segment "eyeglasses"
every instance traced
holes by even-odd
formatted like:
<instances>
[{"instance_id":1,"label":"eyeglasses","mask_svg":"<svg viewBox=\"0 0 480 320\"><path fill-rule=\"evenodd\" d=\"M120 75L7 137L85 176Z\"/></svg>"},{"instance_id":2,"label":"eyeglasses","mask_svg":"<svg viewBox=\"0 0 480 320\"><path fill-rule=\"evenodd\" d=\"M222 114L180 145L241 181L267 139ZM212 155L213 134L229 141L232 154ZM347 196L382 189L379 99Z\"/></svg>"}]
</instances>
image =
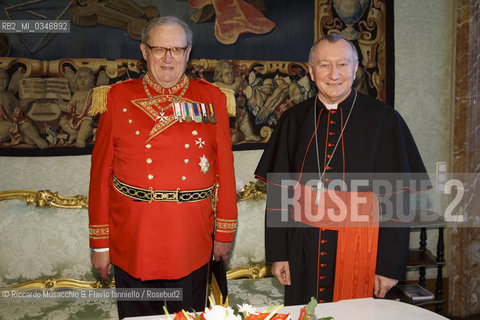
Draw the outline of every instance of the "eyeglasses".
<instances>
[{"instance_id":1,"label":"eyeglasses","mask_svg":"<svg viewBox=\"0 0 480 320\"><path fill-rule=\"evenodd\" d=\"M169 52L172 57L177 58L183 56L185 52L188 47L188 45L184 47L176 47L168 48L157 46L151 46L147 44L145 44L151 51L153 55L157 58L162 58Z\"/></svg>"}]
</instances>

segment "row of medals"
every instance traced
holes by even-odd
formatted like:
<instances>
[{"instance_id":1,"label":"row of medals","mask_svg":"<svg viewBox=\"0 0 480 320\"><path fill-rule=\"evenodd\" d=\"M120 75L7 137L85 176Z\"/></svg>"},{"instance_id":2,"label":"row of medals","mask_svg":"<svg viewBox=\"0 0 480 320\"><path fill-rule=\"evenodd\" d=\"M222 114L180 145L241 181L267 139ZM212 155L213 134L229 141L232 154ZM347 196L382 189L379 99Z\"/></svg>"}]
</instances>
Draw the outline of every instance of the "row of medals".
<instances>
[{"instance_id":1,"label":"row of medals","mask_svg":"<svg viewBox=\"0 0 480 320\"><path fill-rule=\"evenodd\" d=\"M202 123L202 122L206 124L210 123L214 124L217 122L214 111L213 104L197 103L183 103L173 102L172 106L174 118L179 120L180 122L185 121L189 123L193 121L197 123Z\"/></svg>"},{"instance_id":2,"label":"row of medals","mask_svg":"<svg viewBox=\"0 0 480 320\"><path fill-rule=\"evenodd\" d=\"M217 122L214 109L213 104L209 103L208 105L204 103L178 103L183 96L188 88L189 84L188 76L185 79L185 83L184 87L182 91L178 96L174 97L174 102L170 103L166 108L160 107L152 95L151 95L146 83L147 75L143 78L142 83L145 91L150 101L153 101L153 103L159 110L161 114L160 118L165 119L164 112L168 108L172 107L173 111L173 118L179 120L180 122L185 121L189 123L193 121L197 123L201 123L202 122L206 124L210 122L210 123L214 124ZM173 96L167 96L167 99L171 99Z\"/></svg>"}]
</instances>

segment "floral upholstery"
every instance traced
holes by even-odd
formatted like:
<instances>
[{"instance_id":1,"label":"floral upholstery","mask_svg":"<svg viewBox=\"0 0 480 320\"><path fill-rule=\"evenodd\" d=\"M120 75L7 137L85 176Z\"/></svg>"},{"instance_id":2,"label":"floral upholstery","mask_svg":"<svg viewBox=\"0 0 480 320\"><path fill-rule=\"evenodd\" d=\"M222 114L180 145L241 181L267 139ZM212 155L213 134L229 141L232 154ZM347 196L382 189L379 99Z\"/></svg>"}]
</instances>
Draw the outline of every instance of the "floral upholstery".
<instances>
[{"instance_id":1,"label":"floral upholstery","mask_svg":"<svg viewBox=\"0 0 480 320\"><path fill-rule=\"evenodd\" d=\"M78 209L38 208L32 205L28 205L19 200L0 201L0 255L1 259L0 268L0 287L17 284L26 281L49 277L60 278L68 278L95 281L90 262L90 250L88 246L88 216L86 210Z\"/></svg>"},{"instance_id":2,"label":"floral upholstery","mask_svg":"<svg viewBox=\"0 0 480 320\"><path fill-rule=\"evenodd\" d=\"M256 278L246 278L234 279L230 276L233 270L242 268L246 268L252 265L265 265L264 232L264 218L265 200L246 200L238 203L239 216L238 217L238 231L235 238L234 245L230 259L227 265L227 273L229 296L229 304L234 305L248 303L254 306L262 306L279 305L283 303L283 288L276 279L270 276L256 280L257 275L252 274L251 276Z\"/></svg>"},{"instance_id":3,"label":"floral upholstery","mask_svg":"<svg viewBox=\"0 0 480 320\"><path fill-rule=\"evenodd\" d=\"M234 306L244 303L248 303L254 306L259 307L271 306L273 305L277 306L283 303L284 287L278 283L276 279L272 277L266 277L262 279L238 279L228 280L229 298L229 305Z\"/></svg>"},{"instance_id":4,"label":"floral upholstery","mask_svg":"<svg viewBox=\"0 0 480 320\"><path fill-rule=\"evenodd\" d=\"M90 262L90 250L88 246L88 218L87 211L80 209L38 208L32 205L26 205L24 201L18 200L0 201L0 261L0 287L14 285L32 280L52 278L56 279L67 278L88 281L96 281L95 274ZM0 319L18 320L23 319L118 319L115 300L91 301L82 300L66 301L54 299L26 299L16 300L0 298Z\"/></svg>"},{"instance_id":5,"label":"floral upholstery","mask_svg":"<svg viewBox=\"0 0 480 320\"><path fill-rule=\"evenodd\" d=\"M89 301L80 300L72 301L60 301L52 299L36 300L8 300L0 299L0 319L17 320L91 320L95 319L110 320L118 319L118 314L115 301L111 300Z\"/></svg>"},{"instance_id":6,"label":"floral upholstery","mask_svg":"<svg viewBox=\"0 0 480 320\"><path fill-rule=\"evenodd\" d=\"M256 200L258 201L246 200L237 203L238 210L237 233L235 238L234 245L230 258L227 264L227 271L235 268L244 267L255 264L265 264L264 235L264 218L265 200Z\"/></svg>"}]
</instances>

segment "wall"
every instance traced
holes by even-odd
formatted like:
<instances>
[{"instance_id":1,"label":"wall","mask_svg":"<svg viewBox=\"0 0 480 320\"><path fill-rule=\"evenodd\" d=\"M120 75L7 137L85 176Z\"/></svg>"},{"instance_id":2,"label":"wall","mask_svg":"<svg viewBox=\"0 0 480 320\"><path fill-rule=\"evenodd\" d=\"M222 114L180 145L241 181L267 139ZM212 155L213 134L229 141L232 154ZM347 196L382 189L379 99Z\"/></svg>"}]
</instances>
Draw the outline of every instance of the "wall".
<instances>
[{"instance_id":1,"label":"wall","mask_svg":"<svg viewBox=\"0 0 480 320\"><path fill-rule=\"evenodd\" d=\"M395 14L394 28L395 46L395 107L402 115L410 128L431 178L435 184L436 162L447 162L449 158L450 132L450 118L452 90L452 64L454 29L454 17L453 0L402 0L395 2L394 10ZM429 206L442 213L445 204L445 196L433 190L429 192ZM434 254L436 251L437 232L432 230L428 234L428 247ZM411 246L418 247L420 233L416 232L411 237ZM436 274L436 268L429 268L427 272L427 278L434 278ZM418 278L417 272L409 272L408 279Z\"/></svg>"},{"instance_id":2,"label":"wall","mask_svg":"<svg viewBox=\"0 0 480 320\"><path fill-rule=\"evenodd\" d=\"M452 51L453 40L453 7L452 0L404 0L395 2L395 27L395 107L403 116L410 128L429 172L435 172L435 166L437 161L447 161L449 156L449 134L451 95Z\"/></svg>"},{"instance_id":3,"label":"wall","mask_svg":"<svg viewBox=\"0 0 480 320\"><path fill-rule=\"evenodd\" d=\"M395 5L395 107L404 117L410 128L429 171L434 179L436 162L448 160L450 106L451 94L451 69L453 29L453 0L396 0ZM76 156L74 157L25 158L0 157L0 190L23 189L39 190L46 189L59 192L66 197L81 194L86 195L88 191L90 156ZM235 167L240 186L254 180L253 173L262 151L239 151L235 153ZM431 198L435 200L440 197L432 192ZM429 278L434 275L429 273ZM430 248L434 250L431 243Z\"/></svg>"}]
</instances>

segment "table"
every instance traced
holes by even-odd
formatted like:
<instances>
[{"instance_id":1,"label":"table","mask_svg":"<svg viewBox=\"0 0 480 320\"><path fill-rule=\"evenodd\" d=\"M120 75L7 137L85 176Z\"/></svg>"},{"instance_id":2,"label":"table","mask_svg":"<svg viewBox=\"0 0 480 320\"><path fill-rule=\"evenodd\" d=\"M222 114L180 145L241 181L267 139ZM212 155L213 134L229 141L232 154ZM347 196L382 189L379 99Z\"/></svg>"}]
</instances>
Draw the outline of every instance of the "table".
<instances>
[{"instance_id":1,"label":"table","mask_svg":"<svg viewBox=\"0 0 480 320\"><path fill-rule=\"evenodd\" d=\"M343 300L338 302L318 304L315 311L317 318L332 316L336 320L409 320L413 319L430 320L440 320L449 319L438 314L423 308L409 304L397 301L385 299L363 298L365 299L359 299ZM281 309L279 313L291 313L292 320L297 320L301 306L289 306ZM151 316L124 318L134 320L165 320L167 316ZM257 308L258 311L262 311L262 308Z\"/></svg>"}]
</instances>

